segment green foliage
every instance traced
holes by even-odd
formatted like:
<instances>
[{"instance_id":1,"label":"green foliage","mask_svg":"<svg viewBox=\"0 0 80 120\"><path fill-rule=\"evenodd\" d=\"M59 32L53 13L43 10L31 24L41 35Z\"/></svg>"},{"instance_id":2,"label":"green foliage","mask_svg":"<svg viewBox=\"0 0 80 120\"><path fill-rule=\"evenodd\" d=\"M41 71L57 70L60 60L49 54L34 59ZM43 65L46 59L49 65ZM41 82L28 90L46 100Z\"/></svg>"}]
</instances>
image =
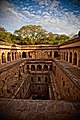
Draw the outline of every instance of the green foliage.
<instances>
[{"instance_id":1,"label":"green foliage","mask_svg":"<svg viewBox=\"0 0 80 120\"><path fill-rule=\"evenodd\" d=\"M41 26L31 25L27 25L29 26L24 26L21 28L19 29L21 30L16 30L14 33L15 35L23 37L25 42L26 42L26 44L39 44L41 41L46 35L46 33L47 31L43 29L42 28ZM27 41L25 41L25 40L26 40Z\"/></svg>"},{"instance_id":2,"label":"green foliage","mask_svg":"<svg viewBox=\"0 0 80 120\"><path fill-rule=\"evenodd\" d=\"M28 26L24 26L19 29L20 30L15 30L14 34L12 34L8 32L3 28L0 28L0 40L7 42L14 43L21 45L29 45L44 44L48 44L52 45L57 44L64 42L65 42L70 38L64 34L62 35L54 34L50 32L47 32L44 28L43 30L42 26L30 25L26 25Z\"/></svg>"},{"instance_id":3,"label":"green foliage","mask_svg":"<svg viewBox=\"0 0 80 120\"><path fill-rule=\"evenodd\" d=\"M9 43L13 43L13 40L11 38L11 33L7 32L4 28L0 28L0 41L9 42Z\"/></svg>"}]
</instances>

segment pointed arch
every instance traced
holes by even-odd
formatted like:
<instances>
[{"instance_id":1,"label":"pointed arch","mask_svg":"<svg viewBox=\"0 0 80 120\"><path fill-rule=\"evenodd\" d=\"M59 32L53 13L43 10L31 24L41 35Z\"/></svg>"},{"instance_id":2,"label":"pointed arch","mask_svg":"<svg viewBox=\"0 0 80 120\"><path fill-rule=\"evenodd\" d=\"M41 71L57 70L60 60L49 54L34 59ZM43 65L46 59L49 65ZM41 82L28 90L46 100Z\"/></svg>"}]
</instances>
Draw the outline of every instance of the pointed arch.
<instances>
[{"instance_id":1,"label":"pointed arch","mask_svg":"<svg viewBox=\"0 0 80 120\"><path fill-rule=\"evenodd\" d=\"M54 58L58 57L58 52L56 50L54 53Z\"/></svg>"},{"instance_id":2,"label":"pointed arch","mask_svg":"<svg viewBox=\"0 0 80 120\"><path fill-rule=\"evenodd\" d=\"M14 52L12 52L12 60L14 60Z\"/></svg>"},{"instance_id":3,"label":"pointed arch","mask_svg":"<svg viewBox=\"0 0 80 120\"><path fill-rule=\"evenodd\" d=\"M46 71L48 71L48 66L46 65L45 64L43 70Z\"/></svg>"},{"instance_id":4,"label":"pointed arch","mask_svg":"<svg viewBox=\"0 0 80 120\"><path fill-rule=\"evenodd\" d=\"M42 66L40 65L37 66L37 71L41 71L42 70Z\"/></svg>"},{"instance_id":5,"label":"pointed arch","mask_svg":"<svg viewBox=\"0 0 80 120\"><path fill-rule=\"evenodd\" d=\"M31 65L31 71L35 71L35 65Z\"/></svg>"},{"instance_id":6,"label":"pointed arch","mask_svg":"<svg viewBox=\"0 0 80 120\"><path fill-rule=\"evenodd\" d=\"M2 54L2 63L6 63L6 57L4 51Z\"/></svg>"},{"instance_id":7,"label":"pointed arch","mask_svg":"<svg viewBox=\"0 0 80 120\"><path fill-rule=\"evenodd\" d=\"M22 58L26 58L26 52L22 52Z\"/></svg>"}]
</instances>

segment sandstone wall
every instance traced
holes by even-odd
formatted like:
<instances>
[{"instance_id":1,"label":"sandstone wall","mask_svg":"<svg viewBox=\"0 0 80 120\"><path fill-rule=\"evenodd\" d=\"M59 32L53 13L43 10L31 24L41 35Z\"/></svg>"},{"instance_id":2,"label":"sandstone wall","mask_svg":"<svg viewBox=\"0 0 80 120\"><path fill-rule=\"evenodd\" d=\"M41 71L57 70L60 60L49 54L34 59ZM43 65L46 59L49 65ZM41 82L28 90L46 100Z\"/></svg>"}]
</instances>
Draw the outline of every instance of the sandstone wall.
<instances>
[{"instance_id":1,"label":"sandstone wall","mask_svg":"<svg viewBox=\"0 0 80 120\"><path fill-rule=\"evenodd\" d=\"M17 90L20 86L22 82L26 80L27 75L26 74L26 69L25 60L18 60L18 61L11 63L1 66L0 71L0 97L7 97L12 98Z\"/></svg>"},{"instance_id":2,"label":"sandstone wall","mask_svg":"<svg viewBox=\"0 0 80 120\"><path fill-rule=\"evenodd\" d=\"M52 74L50 75L51 81L53 83L51 83L53 87L53 90L55 99L63 100L70 101L80 101L80 90L79 79L77 78L71 73L67 70L65 69L65 65L64 67L59 64L58 62L58 65L56 61L54 64L55 64L55 69L54 69Z\"/></svg>"}]
</instances>

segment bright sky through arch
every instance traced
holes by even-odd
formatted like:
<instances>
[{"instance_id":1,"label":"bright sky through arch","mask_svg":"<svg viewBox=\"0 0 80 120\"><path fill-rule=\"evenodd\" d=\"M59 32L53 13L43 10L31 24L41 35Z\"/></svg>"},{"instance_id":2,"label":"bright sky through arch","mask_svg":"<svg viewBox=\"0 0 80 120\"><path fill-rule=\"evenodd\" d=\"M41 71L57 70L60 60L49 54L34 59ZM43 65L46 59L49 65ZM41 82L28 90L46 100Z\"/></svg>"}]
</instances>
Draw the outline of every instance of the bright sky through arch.
<instances>
[{"instance_id":1,"label":"bright sky through arch","mask_svg":"<svg viewBox=\"0 0 80 120\"><path fill-rule=\"evenodd\" d=\"M63 34L63 33L68 35L73 34L77 34L80 29L80 0L0 0L0 26L5 28L8 31L13 32L21 27L25 25L33 24L38 25L40 25L45 29L50 32Z\"/></svg>"}]
</instances>

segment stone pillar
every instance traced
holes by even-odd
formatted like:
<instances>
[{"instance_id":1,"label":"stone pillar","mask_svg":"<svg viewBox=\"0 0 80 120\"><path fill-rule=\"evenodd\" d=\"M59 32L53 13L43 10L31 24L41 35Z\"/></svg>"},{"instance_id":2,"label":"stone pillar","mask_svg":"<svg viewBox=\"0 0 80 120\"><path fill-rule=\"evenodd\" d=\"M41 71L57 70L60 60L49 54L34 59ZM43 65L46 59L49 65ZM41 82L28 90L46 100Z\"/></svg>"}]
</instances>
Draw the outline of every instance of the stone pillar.
<instances>
[{"instance_id":1,"label":"stone pillar","mask_svg":"<svg viewBox=\"0 0 80 120\"><path fill-rule=\"evenodd\" d=\"M20 59L20 52L18 52L18 59Z\"/></svg>"},{"instance_id":2,"label":"stone pillar","mask_svg":"<svg viewBox=\"0 0 80 120\"><path fill-rule=\"evenodd\" d=\"M12 52L10 52L10 58L12 62Z\"/></svg>"},{"instance_id":3,"label":"stone pillar","mask_svg":"<svg viewBox=\"0 0 80 120\"><path fill-rule=\"evenodd\" d=\"M8 55L7 51L5 54L6 60L6 64L8 62L7 59L7 53Z\"/></svg>"},{"instance_id":4,"label":"stone pillar","mask_svg":"<svg viewBox=\"0 0 80 120\"><path fill-rule=\"evenodd\" d=\"M17 59L19 59L19 53L17 51Z\"/></svg>"},{"instance_id":5,"label":"stone pillar","mask_svg":"<svg viewBox=\"0 0 80 120\"><path fill-rule=\"evenodd\" d=\"M17 60L18 58L18 51L16 57L17 55Z\"/></svg>"},{"instance_id":6,"label":"stone pillar","mask_svg":"<svg viewBox=\"0 0 80 120\"><path fill-rule=\"evenodd\" d=\"M64 53L64 58L63 58L65 61L65 50Z\"/></svg>"},{"instance_id":7,"label":"stone pillar","mask_svg":"<svg viewBox=\"0 0 80 120\"><path fill-rule=\"evenodd\" d=\"M0 64L2 64L2 54L0 50Z\"/></svg>"},{"instance_id":8,"label":"stone pillar","mask_svg":"<svg viewBox=\"0 0 80 120\"><path fill-rule=\"evenodd\" d=\"M50 71L50 65L48 65L48 71Z\"/></svg>"},{"instance_id":9,"label":"stone pillar","mask_svg":"<svg viewBox=\"0 0 80 120\"><path fill-rule=\"evenodd\" d=\"M42 49L42 58L44 58L44 51Z\"/></svg>"},{"instance_id":10,"label":"stone pillar","mask_svg":"<svg viewBox=\"0 0 80 120\"><path fill-rule=\"evenodd\" d=\"M22 52L20 52L20 58L22 58Z\"/></svg>"},{"instance_id":11,"label":"stone pillar","mask_svg":"<svg viewBox=\"0 0 80 120\"><path fill-rule=\"evenodd\" d=\"M63 58L63 51L62 53L62 60Z\"/></svg>"},{"instance_id":12,"label":"stone pillar","mask_svg":"<svg viewBox=\"0 0 80 120\"><path fill-rule=\"evenodd\" d=\"M74 52L72 52L72 64L74 64Z\"/></svg>"},{"instance_id":13,"label":"stone pillar","mask_svg":"<svg viewBox=\"0 0 80 120\"><path fill-rule=\"evenodd\" d=\"M26 64L22 63L22 72L25 73L25 65Z\"/></svg>"},{"instance_id":14,"label":"stone pillar","mask_svg":"<svg viewBox=\"0 0 80 120\"><path fill-rule=\"evenodd\" d=\"M65 60L66 62L68 58L67 57L67 50L65 53Z\"/></svg>"},{"instance_id":15,"label":"stone pillar","mask_svg":"<svg viewBox=\"0 0 80 120\"><path fill-rule=\"evenodd\" d=\"M31 72L31 65L29 65L29 69Z\"/></svg>"},{"instance_id":16,"label":"stone pillar","mask_svg":"<svg viewBox=\"0 0 80 120\"><path fill-rule=\"evenodd\" d=\"M15 59L15 51L14 53L14 61Z\"/></svg>"},{"instance_id":17,"label":"stone pillar","mask_svg":"<svg viewBox=\"0 0 80 120\"><path fill-rule=\"evenodd\" d=\"M59 57L61 60L61 51L59 51Z\"/></svg>"},{"instance_id":18,"label":"stone pillar","mask_svg":"<svg viewBox=\"0 0 80 120\"><path fill-rule=\"evenodd\" d=\"M14 61L16 59L15 55L15 51L14 54Z\"/></svg>"},{"instance_id":19,"label":"stone pillar","mask_svg":"<svg viewBox=\"0 0 80 120\"><path fill-rule=\"evenodd\" d=\"M37 65L35 65L35 73L37 70Z\"/></svg>"},{"instance_id":20,"label":"stone pillar","mask_svg":"<svg viewBox=\"0 0 80 120\"><path fill-rule=\"evenodd\" d=\"M52 58L54 58L54 51L52 51Z\"/></svg>"},{"instance_id":21,"label":"stone pillar","mask_svg":"<svg viewBox=\"0 0 80 120\"><path fill-rule=\"evenodd\" d=\"M18 59L18 51L17 53L17 61Z\"/></svg>"},{"instance_id":22,"label":"stone pillar","mask_svg":"<svg viewBox=\"0 0 80 120\"><path fill-rule=\"evenodd\" d=\"M78 52L77 55L77 66L80 67L80 52Z\"/></svg>"},{"instance_id":23,"label":"stone pillar","mask_svg":"<svg viewBox=\"0 0 80 120\"><path fill-rule=\"evenodd\" d=\"M36 55L36 50L35 53L35 58L37 58Z\"/></svg>"},{"instance_id":24,"label":"stone pillar","mask_svg":"<svg viewBox=\"0 0 80 120\"><path fill-rule=\"evenodd\" d=\"M63 58L63 50L62 52L62 60Z\"/></svg>"},{"instance_id":25,"label":"stone pillar","mask_svg":"<svg viewBox=\"0 0 80 120\"><path fill-rule=\"evenodd\" d=\"M27 51L26 54L26 58L29 58L28 53ZM21 54L21 59L22 57L22 52Z\"/></svg>"},{"instance_id":26,"label":"stone pillar","mask_svg":"<svg viewBox=\"0 0 80 120\"><path fill-rule=\"evenodd\" d=\"M48 65L48 71L50 71L50 65Z\"/></svg>"},{"instance_id":27,"label":"stone pillar","mask_svg":"<svg viewBox=\"0 0 80 120\"><path fill-rule=\"evenodd\" d=\"M62 59L62 51L60 51L60 59Z\"/></svg>"},{"instance_id":28,"label":"stone pillar","mask_svg":"<svg viewBox=\"0 0 80 120\"><path fill-rule=\"evenodd\" d=\"M68 51L68 64L70 61L70 51Z\"/></svg>"},{"instance_id":29,"label":"stone pillar","mask_svg":"<svg viewBox=\"0 0 80 120\"><path fill-rule=\"evenodd\" d=\"M50 99L51 101L52 97L50 85L49 86L49 94Z\"/></svg>"}]
</instances>

